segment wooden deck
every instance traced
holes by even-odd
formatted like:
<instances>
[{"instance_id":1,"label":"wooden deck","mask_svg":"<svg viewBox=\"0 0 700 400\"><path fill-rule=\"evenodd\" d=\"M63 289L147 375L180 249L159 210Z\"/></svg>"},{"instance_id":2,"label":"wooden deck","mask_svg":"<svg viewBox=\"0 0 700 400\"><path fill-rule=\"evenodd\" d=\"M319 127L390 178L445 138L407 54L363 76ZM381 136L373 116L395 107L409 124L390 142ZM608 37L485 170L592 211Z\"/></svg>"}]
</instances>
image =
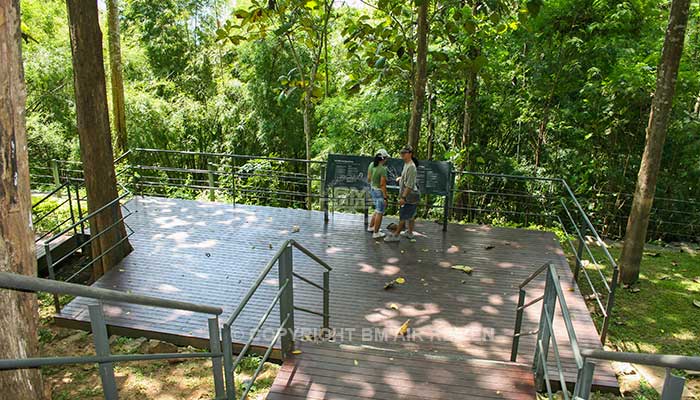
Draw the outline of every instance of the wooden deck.
<instances>
[{"instance_id":1,"label":"wooden deck","mask_svg":"<svg viewBox=\"0 0 700 400\"><path fill-rule=\"evenodd\" d=\"M328 262L334 269L331 274L331 325L336 331L334 345L361 346L395 352L440 357L505 361L509 360L517 297L517 285L544 262L552 262L557 266L580 345L585 348L600 348L597 333L562 251L554 235L544 232L483 226L451 224L444 233L440 224L424 221L417 224L417 242L385 243L376 241L364 230L362 215L334 213L326 226L321 212L277 208L146 197L133 199L128 206L136 212L128 220L135 233L131 239L135 251L93 285L95 286L224 307L223 320L230 315L263 267L284 240L293 238ZM112 333L159 338L182 344L204 344L208 334L205 315L112 303L104 305ZM234 326L233 343L243 343L276 292L276 272L271 274ZM77 298L64 308L56 320L64 326L87 327L87 299ZM320 311L321 292L301 281L294 283L296 305ZM321 269L296 250L294 256L295 272L321 283ZM570 380L575 374L562 319L556 319L557 337ZM617 388L617 381L609 365L601 362L596 369L594 384L599 387ZM321 327L320 317L296 312L295 318L296 329ZM530 364L534 353L534 338L526 335L521 342L519 362ZM523 331L535 330L541 308L532 307L525 313ZM413 340L394 340L397 330L409 318ZM545 282L540 279L531 284L528 299L540 296ZM383 290L385 282L404 276L406 283L390 290ZM475 271L468 275L450 268L454 264L470 265ZM314 361L297 357L298 369ZM271 339L269 335L255 340L260 346ZM278 320L272 317L267 327L276 328ZM462 366L455 364L449 368L455 375ZM326 382L327 374L318 376L319 382ZM429 377L416 376L416 382ZM290 364L282 369L289 373Z\"/></svg>"}]
</instances>

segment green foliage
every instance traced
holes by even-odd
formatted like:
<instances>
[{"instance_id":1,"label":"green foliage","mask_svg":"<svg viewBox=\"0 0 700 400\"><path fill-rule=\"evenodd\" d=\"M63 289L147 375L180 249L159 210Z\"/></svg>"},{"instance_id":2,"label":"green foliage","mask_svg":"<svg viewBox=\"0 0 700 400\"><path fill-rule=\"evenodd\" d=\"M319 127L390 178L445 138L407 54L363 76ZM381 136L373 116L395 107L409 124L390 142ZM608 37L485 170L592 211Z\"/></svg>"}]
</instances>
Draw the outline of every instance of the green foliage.
<instances>
[{"instance_id":1,"label":"green foliage","mask_svg":"<svg viewBox=\"0 0 700 400\"><path fill-rule=\"evenodd\" d=\"M129 0L122 4L122 43L130 146L305 158L303 111L310 117L311 158L319 158L330 152L367 154L382 146L393 153L405 141L415 65L415 2L395 0L366 0L362 7L338 6L327 12L327 2L317 0L247 1L233 7L217 0ZM641 155L668 9L648 0L558 0L545 3L539 0L468 2L445 0L430 3L430 21L428 94L432 112L424 117L418 157L427 156L429 126L434 159L447 159L477 171L564 177L577 192L593 199L633 191ZM23 0L23 30L27 38L23 48L28 91L27 122L32 169L45 168L51 158L78 159L72 83L72 71L65 4L55 1ZM700 181L700 117L694 109L700 95L700 7L693 5L657 192L664 197L691 200L700 197L696 182ZM476 77L469 139L462 147L466 83L471 75ZM610 202L594 201L590 212L601 223L624 229L624 221L608 222L602 216L614 211Z\"/></svg>"}]
</instances>

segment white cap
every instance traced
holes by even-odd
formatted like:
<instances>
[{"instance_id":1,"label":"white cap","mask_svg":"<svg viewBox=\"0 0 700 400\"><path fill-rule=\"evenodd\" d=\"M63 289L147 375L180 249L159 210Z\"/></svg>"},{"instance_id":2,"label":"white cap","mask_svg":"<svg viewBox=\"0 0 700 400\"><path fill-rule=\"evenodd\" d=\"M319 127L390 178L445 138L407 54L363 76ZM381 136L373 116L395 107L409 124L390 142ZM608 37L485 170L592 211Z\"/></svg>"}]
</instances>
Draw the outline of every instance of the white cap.
<instances>
[{"instance_id":1,"label":"white cap","mask_svg":"<svg viewBox=\"0 0 700 400\"><path fill-rule=\"evenodd\" d=\"M390 157L388 153L385 149L379 149L375 154L375 156L380 156L383 158L388 158Z\"/></svg>"}]
</instances>

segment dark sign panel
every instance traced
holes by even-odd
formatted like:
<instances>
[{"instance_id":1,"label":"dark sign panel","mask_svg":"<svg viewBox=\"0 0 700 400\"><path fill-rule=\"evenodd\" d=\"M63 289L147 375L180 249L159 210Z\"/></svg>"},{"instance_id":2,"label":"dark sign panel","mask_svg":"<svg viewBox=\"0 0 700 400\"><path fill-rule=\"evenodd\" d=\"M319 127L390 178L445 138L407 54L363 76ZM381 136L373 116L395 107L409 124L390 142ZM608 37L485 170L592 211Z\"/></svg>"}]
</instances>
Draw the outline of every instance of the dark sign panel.
<instances>
[{"instance_id":1,"label":"dark sign panel","mask_svg":"<svg viewBox=\"0 0 700 400\"><path fill-rule=\"evenodd\" d=\"M374 158L367 156L344 155L332 154L328 156L326 174L326 183L328 187L335 187L352 188L360 190L368 188L367 175L368 167ZM452 185L451 166L450 162L432 161L419 161L417 172L417 177L419 189L422 194L447 195ZM391 190L398 190L396 179L400 177L404 163L402 159L388 159L387 165L388 172L387 187Z\"/></svg>"}]
</instances>

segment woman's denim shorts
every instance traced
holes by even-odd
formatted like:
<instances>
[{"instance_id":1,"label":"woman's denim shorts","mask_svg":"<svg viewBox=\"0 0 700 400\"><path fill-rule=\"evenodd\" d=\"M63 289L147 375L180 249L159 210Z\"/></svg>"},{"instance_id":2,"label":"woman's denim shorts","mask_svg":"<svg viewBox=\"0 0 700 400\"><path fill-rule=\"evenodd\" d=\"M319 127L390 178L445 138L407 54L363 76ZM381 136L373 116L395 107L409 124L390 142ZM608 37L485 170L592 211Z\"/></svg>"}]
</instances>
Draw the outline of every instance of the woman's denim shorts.
<instances>
[{"instance_id":1,"label":"woman's denim shorts","mask_svg":"<svg viewBox=\"0 0 700 400\"><path fill-rule=\"evenodd\" d=\"M384 200L383 192L379 189L371 188L370 192L375 208L375 212L382 214L384 214L386 208L386 204Z\"/></svg>"}]
</instances>

